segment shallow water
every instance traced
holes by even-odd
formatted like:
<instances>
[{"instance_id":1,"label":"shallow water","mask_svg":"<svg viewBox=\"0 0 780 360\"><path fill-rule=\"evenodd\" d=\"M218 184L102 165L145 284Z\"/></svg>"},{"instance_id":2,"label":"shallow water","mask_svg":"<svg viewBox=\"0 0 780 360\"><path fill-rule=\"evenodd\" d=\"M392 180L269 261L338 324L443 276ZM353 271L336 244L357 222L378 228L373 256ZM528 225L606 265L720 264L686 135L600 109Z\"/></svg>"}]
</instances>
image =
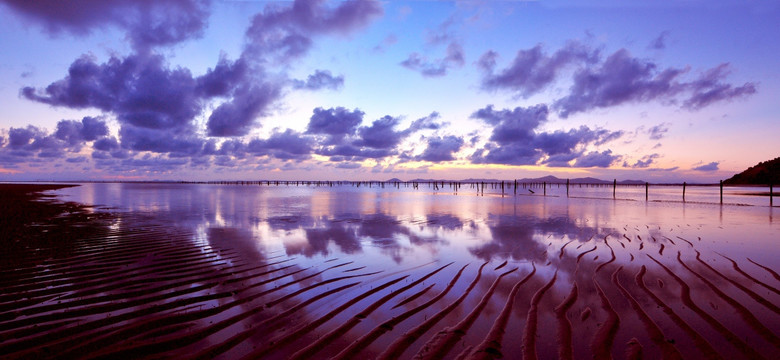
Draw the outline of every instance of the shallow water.
<instances>
[{"instance_id":1,"label":"shallow water","mask_svg":"<svg viewBox=\"0 0 780 360\"><path fill-rule=\"evenodd\" d=\"M768 201L767 197L733 195L769 190L760 188L727 188L724 206L717 205L718 188L688 187L685 204L672 199L680 188L666 187L655 189L649 202L644 202L644 187L619 188L618 200L611 199L611 188L578 188L572 184L571 198L565 198L565 186L552 185L546 197L535 194L501 195L499 190L489 189L482 196L464 186L457 191L434 191L421 185L419 189L339 186L333 187L184 184L90 183L56 191L64 199L119 211L147 213L178 227L188 228L204 235L209 229L232 228L252 238L251 243L263 252L284 251L288 254L302 254L308 257L363 253L373 248L383 249L377 257L389 257L398 265L435 260L442 251L463 260L473 258L483 259L542 260L539 256L528 255L534 247L547 246L547 237L585 240L598 234L669 232L673 235L700 237L716 250L738 252L757 261L780 262L769 249L775 248L780 237L780 208L757 204ZM736 206L751 203L756 206Z\"/></svg>"},{"instance_id":2,"label":"shallow water","mask_svg":"<svg viewBox=\"0 0 780 360\"><path fill-rule=\"evenodd\" d=\"M95 211L108 211L143 217L144 221L117 220L113 228L164 226L202 248L235 251L237 255L224 262L242 266L284 259L303 271L292 277L303 279L278 292L292 296L282 300L278 314L319 295L323 296L289 319L289 324L266 331L250 331L245 339L219 353L227 359L246 355L285 358L339 328L346 329L317 348L316 357L332 356L383 322L421 306L420 310L363 348L357 358L376 356L409 330L456 303L445 316L410 345L402 357L411 357L447 325L466 327L462 337L436 357L453 358L470 347L478 348L507 302L512 286L536 270L519 288L507 323L501 351L507 358L516 358L532 344L522 339L535 331L534 351L542 358L554 357L568 345L583 358L604 349L621 358L633 338L640 343L647 358L656 358L669 351L667 343L685 357L703 357L707 349L685 330L686 324L724 358L756 356L744 351L746 346L769 358L780 346L779 282L767 268L780 271L780 210L766 206L769 197L740 195L764 190L752 188L727 188L723 206L718 205L718 188L687 188L686 203L677 202L678 187L651 188L650 202L644 201L644 187L619 187L615 201L610 187L583 188L573 185L568 199L563 186L553 185L543 197L541 188L518 189L518 196L492 188L479 193L467 184L456 190L446 185L437 191L422 183L419 188L385 186L293 186L185 184L92 183L56 191L64 200L96 205ZM176 351L198 351L223 342L267 318L246 318L196 342L181 344ZM563 313L575 337L560 336L562 324L554 311L577 284L578 297ZM249 304L204 318L190 326L202 327L248 310ZM378 301L378 305L354 326L344 327L358 312ZM647 291L654 294L679 316L679 322L666 315ZM698 310L693 312L679 294L686 285ZM605 331L613 309L620 321L611 335ZM323 321L289 337L290 330L319 320ZM353 280L361 283L332 294L326 293ZM646 292L634 278L645 268ZM260 351L270 340L285 340L280 346ZM257 288L272 289L286 283L281 279ZM445 289L463 266L467 266L450 290ZM664 334L662 341L653 336L653 324ZM309 279L301 276L314 270L324 271ZM473 290L467 290L477 274L482 274ZM375 287L408 276L372 293ZM473 323L463 322L477 308ZM313 286L333 278L332 286ZM418 284L410 284L426 275L431 275ZM331 313L344 304L344 311ZM735 302L744 308L732 310ZM347 307L350 299L360 300Z\"/></svg>"}]
</instances>

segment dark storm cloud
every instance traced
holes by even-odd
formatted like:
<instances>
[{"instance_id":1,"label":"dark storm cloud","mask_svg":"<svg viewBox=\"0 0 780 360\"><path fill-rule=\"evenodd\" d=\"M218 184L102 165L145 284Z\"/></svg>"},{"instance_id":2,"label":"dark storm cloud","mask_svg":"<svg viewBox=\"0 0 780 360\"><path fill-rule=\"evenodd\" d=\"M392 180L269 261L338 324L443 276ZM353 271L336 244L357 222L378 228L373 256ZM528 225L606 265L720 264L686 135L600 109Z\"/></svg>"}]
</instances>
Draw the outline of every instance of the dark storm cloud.
<instances>
[{"instance_id":1,"label":"dark storm cloud","mask_svg":"<svg viewBox=\"0 0 780 360\"><path fill-rule=\"evenodd\" d=\"M516 93L520 96L526 98L539 92L556 80L562 69L574 63L584 63L595 62L598 58L599 52L576 42L570 42L563 48L550 55L544 52L541 45L525 50L520 50L507 68L496 72L494 70L498 54L490 50L482 55L477 64L484 72L481 84L482 88L488 90L508 90Z\"/></svg>"},{"instance_id":2,"label":"dark storm cloud","mask_svg":"<svg viewBox=\"0 0 780 360\"><path fill-rule=\"evenodd\" d=\"M692 170L704 172L710 172L719 170L719 162L710 162L710 163L698 166L692 168Z\"/></svg>"},{"instance_id":3,"label":"dark storm cloud","mask_svg":"<svg viewBox=\"0 0 780 360\"><path fill-rule=\"evenodd\" d=\"M427 139L427 146L423 153L415 158L415 160L421 160L433 162L451 161L455 159L454 154L460 150L464 144L463 138L451 135L442 137L436 136Z\"/></svg>"},{"instance_id":4,"label":"dark storm cloud","mask_svg":"<svg viewBox=\"0 0 780 360\"><path fill-rule=\"evenodd\" d=\"M192 38L202 36L209 14L209 1L193 0L90 0L70 1L48 0L29 1L23 0L2 0L6 5L29 19L41 24L51 35L66 32L78 35L86 35L99 28L111 26L125 30L128 39L136 49L147 49L154 46L162 46L174 44Z\"/></svg>"},{"instance_id":5,"label":"dark storm cloud","mask_svg":"<svg viewBox=\"0 0 780 360\"><path fill-rule=\"evenodd\" d=\"M543 163L553 166L569 166L568 162L576 159L575 166L600 166L601 162L597 162L594 155L583 155L582 148L590 144L601 145L619 138L624 134L621 130L615 132L604 129L591 129L586 126L566 131L558 130L551 132L542 132L537 129L548 119L548 109L546 105L541 104L530 107L518 107L512 110L505 109L497 110L490 105L473 113L472 118L481 120L493 127L490 139L483 149L478 149L471 157L471 161L475 163L484 163L518 165L535 165L544 159Z\"/></svg>"},{"instance_id":6,"label":"dark storm cloud","mask_svg":"<svg viewBox=\"0 0 780 360\"><path fill-rule=\"evenodd\" d=\"M333 90L337 90L344 86L344 77L340 75L338 76L333 76L331 72L327 70L316 70L314 74L308 76L306 80L292 80L293 87L297 89L314 90L326 89Z\"/></svg>"},{"instance_id":7,"label":"dark storm cloud","mask_svg":"<svg viewBox=\"0 0 780 360\"><path fill-rule=\"evenodd\" d=\"M585 67L576 72L569 95L554 102L554 106L560 116L564 118L576 113L630 103L647 102L659 100L674 104L681 100L684 108L696 110L717 102L729 101L756 93L756 85L750 82L738 87L722 82L729 73L728 64L722 64L705 72L689 82L681 78L690 70L671 68L662 69L654 62L633 57L627 50L621 49L611 55L600 65Z\"/></svg>"},{"instance_id":8,"label":"dark storm cloud","mask_svg":"<svg viewBox=\"0 0 780 360\"><path fill-rule=\"evenodd\" d=\"M462 67L465 62L463 49L461 45L455 42L451 42L446 49L446 54L443 58L431 61L424 56L416 52L410 54L408 58L400 63L403 67L417 72L426 77L438 77L446 75L449 70L455 67Z\"/></svg>"}]
</instances>

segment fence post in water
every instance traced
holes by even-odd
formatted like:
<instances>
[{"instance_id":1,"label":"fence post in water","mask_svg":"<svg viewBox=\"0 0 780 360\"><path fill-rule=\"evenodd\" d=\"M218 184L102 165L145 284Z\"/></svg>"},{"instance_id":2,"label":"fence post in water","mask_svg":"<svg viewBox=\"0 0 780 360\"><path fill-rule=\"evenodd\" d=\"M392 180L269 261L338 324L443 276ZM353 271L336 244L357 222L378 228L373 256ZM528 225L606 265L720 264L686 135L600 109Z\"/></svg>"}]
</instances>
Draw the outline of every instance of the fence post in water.
<instances>
[{"instance_id":1,"label":"fence post in water","mask_svg":"<svg viewBox=\"0 0 780 360\"><path fill-rule=\"evenodd\" d=\"M769 185L770 193L769 191L770 201L770 207L774 206L773 205L773 185L771 182Z\"/></svg>"},{"instance_id":2,"label":"fence post in water","mask_svg":"<svg viewBox=\"0 0 780 360\"><path fill-rule=\"evenodd\" d=\"M721 179L719 183L720 197L720 203L722 206L723 202L723 182Z\"/></svg>"},{"instance_id":3,"label":"fence post in water","mask_svg":"<svg viewBox=\"0 0 780 360\"><path fill-rule=\"evenodd\" d=\"M616 197L616 179L613 179L613 199L617 198Z\"/></svg>"},{"instance_id":4,"label":"fence post in water","mask_svg":"<svg viewBox=\"0 0 780 360\"><path fill-rule=\"evenodd\" d=\"M683 183L683 187L682 196L683 202L685 202L685 198L686 184L687 186L686 182Z\"/></svg>"},{"instance_id":5,"label":"fence post in water","mask_svg":"<svg viewBox=\"0 0 780 360\"><path fill-rule=\"evenodd\" d=\"M646 190L646 202L649 201L649 184L647 181L645 186Z\"/></svg>"},{"instance_id":6,"label":"fence post in water","mask_svg":"<svg viewBox=\"0 0 780 360\"><path fill-rule=\"evenodd\" d=\"M569 185L570 181L567 177L566 184L566 189L567 199L569 196Z\"/></svg>"},{"instance_id":7,"label":"fence post in water","mask_svg":"<svg viewBox=\"0 0 780 360\"><path fill-rule=\"evenodd\" d=\"M543 195L546 196L546 182L543 182L543 189L544 187Z\"/></svg>"}]
</instances>

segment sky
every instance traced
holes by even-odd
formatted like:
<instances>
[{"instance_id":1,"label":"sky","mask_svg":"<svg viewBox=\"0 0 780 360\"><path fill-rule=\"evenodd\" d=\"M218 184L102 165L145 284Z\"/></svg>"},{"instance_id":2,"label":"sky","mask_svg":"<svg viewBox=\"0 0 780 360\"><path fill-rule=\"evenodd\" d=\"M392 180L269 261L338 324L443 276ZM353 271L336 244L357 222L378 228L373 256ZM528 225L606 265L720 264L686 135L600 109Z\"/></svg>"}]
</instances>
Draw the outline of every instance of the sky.
<instances>
[{"instance_id":1,"label":"sky","mask_svg":"<svg viewBox=\"0 0 780 360\"><path fill-rule=\"evenodd\" d=\"M350 180L499 178L514 179L552 175L562 178L638 179L653 182L717 182L760 162L780 156L780 67L776 66L780 49L780 3L771 1L373 1L302 0L290 1L130 0L31 1L0 0L0 180Z\"/></svg>"}]
</instances>

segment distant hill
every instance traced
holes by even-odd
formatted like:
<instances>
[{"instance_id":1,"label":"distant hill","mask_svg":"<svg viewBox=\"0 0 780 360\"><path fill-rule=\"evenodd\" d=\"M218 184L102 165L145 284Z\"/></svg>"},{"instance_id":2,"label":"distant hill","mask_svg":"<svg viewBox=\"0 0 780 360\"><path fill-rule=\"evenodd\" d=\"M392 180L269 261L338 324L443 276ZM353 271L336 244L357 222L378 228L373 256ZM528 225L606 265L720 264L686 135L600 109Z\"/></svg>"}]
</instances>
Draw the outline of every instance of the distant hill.
<instances>
[{"instance_id":1,"label":"distant hill","mask_svg":"<svg viewBox=\"0 0 780 360\"><path fill-rule=\"evenodd\" d=\"M724 184L734 185L738 184L743 185L751 185L780 184L780 157L770 160L762 162L724 181Z\"/></svg>"}]
</instances>

